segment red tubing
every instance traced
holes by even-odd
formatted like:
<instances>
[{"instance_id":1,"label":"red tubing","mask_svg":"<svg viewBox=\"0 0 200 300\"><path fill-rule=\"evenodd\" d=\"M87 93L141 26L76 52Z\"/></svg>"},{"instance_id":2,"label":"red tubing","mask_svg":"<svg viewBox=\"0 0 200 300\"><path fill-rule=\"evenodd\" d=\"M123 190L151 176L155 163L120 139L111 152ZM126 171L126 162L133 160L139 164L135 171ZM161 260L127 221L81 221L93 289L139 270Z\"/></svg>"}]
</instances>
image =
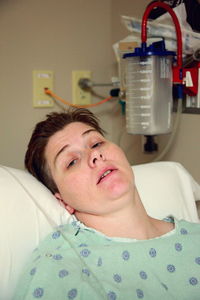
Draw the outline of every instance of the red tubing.
<instances>
[{"instance_id":1,"label":"red tubing","mask_svg":"<svg viewBox=\"0 0 200 300\"><path fill-rule=\"evenodd\" d=\"M151 3L149 6L148 5L144 13L142 20L142 24L141 37L142 43L146 43L147 37L147 23L148 17L153 8L157 7L161 7L165 9L165 10L169 12L172 18L176 29L177 41L177 66L181 68L182 68L182 35L179 21L177 17L172 8L168 5L162 2L157 2L159 1Z\"/></svg>"}]
</instances>

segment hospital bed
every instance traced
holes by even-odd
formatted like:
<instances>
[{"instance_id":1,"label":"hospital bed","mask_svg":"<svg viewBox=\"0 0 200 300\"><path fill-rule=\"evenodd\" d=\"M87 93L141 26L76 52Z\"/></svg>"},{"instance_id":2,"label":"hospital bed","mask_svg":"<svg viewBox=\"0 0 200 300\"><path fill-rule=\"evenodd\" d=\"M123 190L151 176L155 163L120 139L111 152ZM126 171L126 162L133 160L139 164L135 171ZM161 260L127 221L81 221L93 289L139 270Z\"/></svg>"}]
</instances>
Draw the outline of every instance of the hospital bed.
<instances>
[{"instance_id":1,"label":"hospital bed","mask_svg":"<svg viewBox=\"0 0 200 300\"><path fill-rule=\"evenodd\" d=\"M28 257L38 244L55 226L68 223L69 219L69 215L66 211L56 200L49 190L40 183L33 177L25 171L4 166L0 166L0 220L1 224L0 229L0 300L11 300L19 277ZM157 162L133 166L133 168L139 193L146 209L149 215L158 218L163 218L167 216L172 215L179 219L183 218L189 221L195 222L199 222L199 218L196 204L200 197L200 186L184 168L179 163L169 162Z\"/></svg>"}]
</instances>

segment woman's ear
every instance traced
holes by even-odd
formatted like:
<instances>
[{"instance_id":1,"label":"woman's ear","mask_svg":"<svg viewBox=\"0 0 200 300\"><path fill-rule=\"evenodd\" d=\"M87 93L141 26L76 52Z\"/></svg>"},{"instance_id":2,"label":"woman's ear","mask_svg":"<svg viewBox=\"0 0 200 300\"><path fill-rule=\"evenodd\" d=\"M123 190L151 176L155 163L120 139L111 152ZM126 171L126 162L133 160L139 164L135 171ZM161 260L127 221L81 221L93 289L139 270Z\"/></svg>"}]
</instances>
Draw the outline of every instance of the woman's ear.
<instances>
[{"instance_id":1,"label":"woman's ear","mask_svg":"<svg viewBox=\"0 0 200 300\"><path fill-rule=\"evenodd\" d=\"M68 205L62 198L60 194L61 193L55 193L54 195L61 205L62 206L71 214L74 214L75 210L75 209Z\"/></svg>"}]
</instances>

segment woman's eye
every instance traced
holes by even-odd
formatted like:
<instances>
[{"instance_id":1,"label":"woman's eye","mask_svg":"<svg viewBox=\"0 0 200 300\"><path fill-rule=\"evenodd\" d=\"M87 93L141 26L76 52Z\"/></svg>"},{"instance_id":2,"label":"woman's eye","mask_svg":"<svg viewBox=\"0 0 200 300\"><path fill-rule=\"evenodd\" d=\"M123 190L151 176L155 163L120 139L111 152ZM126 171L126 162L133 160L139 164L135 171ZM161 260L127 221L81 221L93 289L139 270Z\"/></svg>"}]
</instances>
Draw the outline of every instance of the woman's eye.
<instances>
[{"instance_id":1,"label":"woman's eye","mask_svg":"<svg viewBox=\"0 0 200 300\"><path fill-rule=\"evenodd\" d=\"M78 159L76 159L72 160L68 165L67 168L69 168L76 164L77 160Z\"/></svg>"},{"instance_id":2,"label":"woman's eye","mask_svg":"<svg viewBox=\"0 0 200 300\"><path fill-rule=\"evenodd\" d=\"M95 148L101 145L103 142L99 142L95 143L92 147L93 148Z\"/></svg>"}]
</instances>

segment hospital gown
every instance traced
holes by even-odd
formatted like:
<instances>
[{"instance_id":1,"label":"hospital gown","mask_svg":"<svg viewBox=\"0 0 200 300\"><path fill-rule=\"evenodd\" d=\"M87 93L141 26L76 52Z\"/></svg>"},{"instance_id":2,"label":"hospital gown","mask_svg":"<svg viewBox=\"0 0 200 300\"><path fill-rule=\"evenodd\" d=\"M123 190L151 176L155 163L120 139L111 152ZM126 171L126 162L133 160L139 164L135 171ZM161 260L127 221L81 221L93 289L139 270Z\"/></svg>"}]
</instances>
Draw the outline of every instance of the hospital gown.
<instances>
[{"instance_id":1,"label":"hospital gown","mask_svg":"<svg viewBox=\"0 0 200 300\"><path fill-rule=\"evenodd\" d=\"M85 226L78 221L74 221L70 224L59 227L42 242L39 247L33 252L31 260L26 269L20 281L15 294L14 300L33 300L37 299L46 300L82 299L93 300L99 299L116 300L142 299L155 300L161 299L190 300L200 299L200 224L196 224L185 221L179 221L172 219L170 221L175 223L175 228L170 232L159 237L147 240L141 240L118 238L110 238L92 229Z\"/></svg>"}]
</instances>

